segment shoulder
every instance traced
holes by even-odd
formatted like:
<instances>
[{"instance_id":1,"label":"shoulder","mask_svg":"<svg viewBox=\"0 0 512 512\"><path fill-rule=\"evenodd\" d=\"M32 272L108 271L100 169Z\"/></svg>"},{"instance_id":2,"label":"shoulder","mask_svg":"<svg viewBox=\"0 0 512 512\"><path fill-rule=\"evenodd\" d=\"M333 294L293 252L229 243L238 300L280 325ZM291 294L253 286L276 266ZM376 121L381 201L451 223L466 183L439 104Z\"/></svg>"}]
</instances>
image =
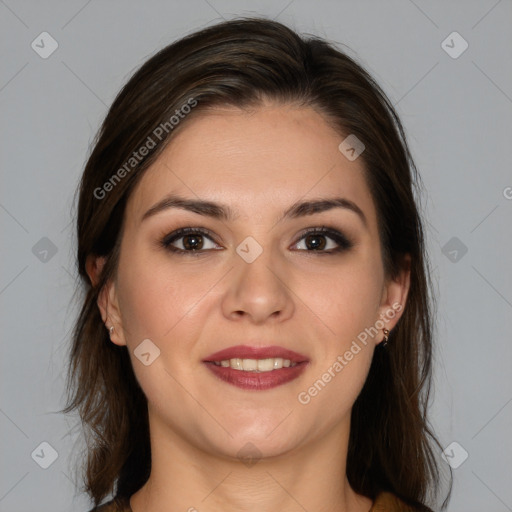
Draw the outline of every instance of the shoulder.
<instances>
[{"instance_id":1,"label":"shoulder","mask_svg":"<svg viewBox=\"0 0 512 512\"><path fill-rule=\"evenodd\" d=\"M129 503L129 498L120 497L116 497L111 500L97 507L90 510L89 512L132 512Z\"/></svg>"},{"instance_id":2,"label":"shoulder","mask_svg":"<svg viewBox=\"0 0 512 512\"><path fill-rule=\"evenodd\" d=\"M377 496L372 507L369 512L422 512L430 509L425 507L420 509L415 507L410 506L403 501L398 498L395 494L388 492L380 492Z\"/></svg>"}]
</instances>

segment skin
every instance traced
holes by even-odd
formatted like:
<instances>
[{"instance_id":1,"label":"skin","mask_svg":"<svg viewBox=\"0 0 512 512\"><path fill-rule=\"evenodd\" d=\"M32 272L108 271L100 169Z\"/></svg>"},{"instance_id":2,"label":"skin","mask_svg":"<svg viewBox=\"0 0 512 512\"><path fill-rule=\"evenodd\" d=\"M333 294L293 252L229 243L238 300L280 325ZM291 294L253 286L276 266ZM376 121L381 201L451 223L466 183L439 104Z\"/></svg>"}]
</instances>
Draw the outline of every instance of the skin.
<instances>
[{"instance_id":1,"label":"skin","mask_svg":"<svg viewBox=\"0 0 512 512\"><path fill-rule=\"evenodd\" d=\"M298 402L298 394L312 386L351 345L359 333L371 326L396 303L405 305L410 277L405 269L395 281L384 275L374 202L364 178L362 157L351 162L337 149L343 138L313 109L267 103L251 111L219 107L188 122L143 177L128 201L117 275L102 292L98 302L106 326L114 325L112 343L128 346L135 374L148 400L153 469L149 481L130 499L133 512L204 511L304 511L369 512L371 500L352 491L345 475L351 409L367 377L375 346L384 339L381 329L326 386L306 406ZM209 354L237 344L280 345L306 355L311 363L298 379L266 391L241 390L216 378L201 361ZM227 222L180 209L168 209L141 221L143 214L170 192L229 205L239 216ZM338 208L300 218L278 221L283 212L297 200L327 198L342 196L356 203L366 216L366 226L352 210ZM213 241L203 237L203 255L175 255L157 244L164 236L181 227L207 228L215 234ZM302 230L324 225L338 229L355 245L341 253L320 254L307 246ZM235 250L248 235L254 238L264 251L253 263L246 263ZM142 340L149 338L160 350L160 355L147 367L133 353ZM256 446L261 458L249 467L236 455L249 442ZM93 283L104 260L91 258L87 266ZM399 311L385 325L391 331L401 315ZM319 241L327 243L324 252L338 245L328 237ZM173 244L183 249L183 237Z\"/></svg>"}]
</instances>

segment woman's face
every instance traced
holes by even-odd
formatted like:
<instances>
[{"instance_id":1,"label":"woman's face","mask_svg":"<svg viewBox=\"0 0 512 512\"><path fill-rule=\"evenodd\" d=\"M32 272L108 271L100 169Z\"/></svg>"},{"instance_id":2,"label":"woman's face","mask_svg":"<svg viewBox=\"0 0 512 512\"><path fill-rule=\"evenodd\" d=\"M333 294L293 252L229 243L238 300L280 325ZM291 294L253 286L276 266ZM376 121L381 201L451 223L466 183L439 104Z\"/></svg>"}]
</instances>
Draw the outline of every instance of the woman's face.
<instances>
[{"instance_id":1,"label":"woman's face","mask_svg":"<svg viewBox=\"0 0 512 512\"><path fill-rule=\"evenodd\" d=\"M230 108L216 109L189 121L142 178L128 201L117 276L98 301L108 325L115 325L112 342L128 346L135 374L148 400L151 425L212 455L239 457L252 450L262 456L276 455L309 445L329 435L348 434L350 411L366 379L375 346L383 339L382 327L393 329L405 300L409 280L388 281L383 270L375 207L364 177L362 157L351 161L337 148L343 139L314 109L267 105L250 112ZM215 208L177 207L177 200L215 203ZM310 201L337 201L330 208L296 207ZM236 346L251 347L244 352L234 350L216 358L211 355ZM183 228L191 228L186 234L172 234ZM314 233L324 226L329 232ZM272 346L274 351L255 351Z\"/></svg>"}]
</instances>

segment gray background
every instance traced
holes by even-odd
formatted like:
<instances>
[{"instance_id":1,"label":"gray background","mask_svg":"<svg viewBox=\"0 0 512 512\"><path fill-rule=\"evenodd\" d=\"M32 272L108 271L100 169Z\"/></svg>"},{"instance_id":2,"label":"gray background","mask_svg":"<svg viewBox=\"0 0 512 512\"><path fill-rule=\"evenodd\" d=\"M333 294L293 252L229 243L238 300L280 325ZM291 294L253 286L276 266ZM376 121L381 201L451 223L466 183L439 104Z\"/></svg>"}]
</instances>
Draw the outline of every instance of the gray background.
<instances>
[{"instance_id":1,"label":"gray background","mask_svg":"<svg viewBox=\"0 0 512 512\"><path fill-rule=\"evenodd\" d=\"M386 1L245 1L223 0L157 1L30 1L0 0L1 67L0 82L2 177L0 195L1 242L0 297L2 332L0 415L0 512L88 511L89 499L75 490L73 467L79 459L80 435L74 418L55 413L64 406L64 358L78 304L72 300L75 283L72 212L74 191L96 130L114 97L131 73L159 48L192 31L234 15L264 14L297 28L348 45L357 59L371 71L391 98L401 116L428 193L424 198L428 243L439 300L435 385L431 419L454 470L454 494L448 510L470 512L512 512L512 377L512 287L510 222L512 218L512 8L511 0L449 1L402 0ZM58 42L58 49L44 60L30 45L45 30ZM441 43L456 30L470 46L458 58L448 55ZM44 441L56 450L59 456L46 470L38 466L52 456ZM444 43L452 53L461 51L462 40L450 38Z\"/></svg>"}]
</instances>

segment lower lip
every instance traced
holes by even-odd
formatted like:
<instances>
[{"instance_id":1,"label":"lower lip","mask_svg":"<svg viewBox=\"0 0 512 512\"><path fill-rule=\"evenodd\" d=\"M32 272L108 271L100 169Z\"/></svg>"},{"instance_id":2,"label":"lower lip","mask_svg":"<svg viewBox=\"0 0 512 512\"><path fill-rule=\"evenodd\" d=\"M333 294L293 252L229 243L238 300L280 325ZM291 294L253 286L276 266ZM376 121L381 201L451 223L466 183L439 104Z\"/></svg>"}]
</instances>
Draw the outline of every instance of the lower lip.
<instances>
[{"instance_id":1,"label":"lower lip","mask_svg":"<svg viewBox=\"0 0 512 512\"><path fill-rule=\"evenodd\" d=\"M267 372L261 372L259 373L233 369L229 367L223 367L207 361L206 365L217 377L226 382L242 389L261 390L271 389L289 382L299 377L306 367L308 363L302 362L293 367L278 369Z\"/></svg>"}]
</instances>

